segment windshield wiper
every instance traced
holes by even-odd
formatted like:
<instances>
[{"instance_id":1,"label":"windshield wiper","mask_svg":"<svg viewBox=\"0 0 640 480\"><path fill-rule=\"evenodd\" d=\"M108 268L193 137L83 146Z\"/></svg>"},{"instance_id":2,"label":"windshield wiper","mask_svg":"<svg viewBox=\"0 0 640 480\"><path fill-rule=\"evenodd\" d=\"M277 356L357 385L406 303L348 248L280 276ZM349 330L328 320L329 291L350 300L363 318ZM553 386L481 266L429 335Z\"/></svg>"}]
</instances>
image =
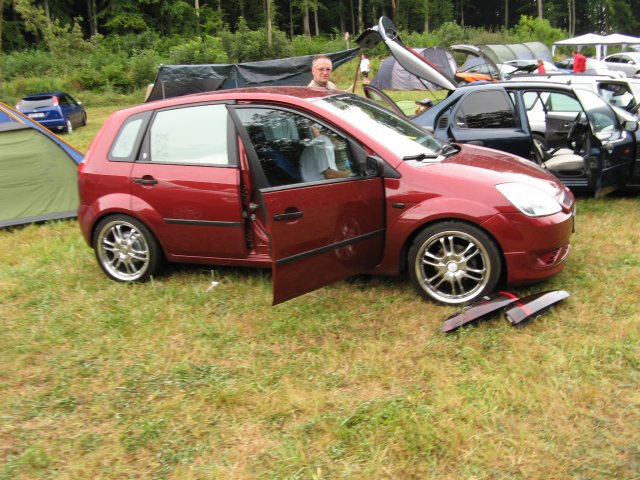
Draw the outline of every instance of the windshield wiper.
<instances>
[{"instance_id":1,"label":"windshield wiper","mask_svg":"<svg viewBox=\"0 0 640 480\"><path fill-rule=\"evenodd\" d=\"M436 159L439 157L439 153L422 153L415 155L411 155L403 157L403 160L407 161L409 160L413 160L420 161L428 159Z\"/></svg>"}]
</instances>

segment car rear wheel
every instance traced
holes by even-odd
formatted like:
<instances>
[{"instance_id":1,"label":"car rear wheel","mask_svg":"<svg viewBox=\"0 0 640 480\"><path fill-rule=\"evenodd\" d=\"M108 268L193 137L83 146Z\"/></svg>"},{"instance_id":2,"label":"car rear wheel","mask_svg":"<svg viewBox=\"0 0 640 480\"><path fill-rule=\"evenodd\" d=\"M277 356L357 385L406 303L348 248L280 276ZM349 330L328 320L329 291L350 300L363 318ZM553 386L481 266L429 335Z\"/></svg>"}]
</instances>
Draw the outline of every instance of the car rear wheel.
<instances>
[{"instance_id":1,"label":"car rear wheel","mask_svg":"<svg viewBox=\"0 0 640 480\"><path fill-rule=\"evenodd\" d=\"M470 224L454 221L436 223L426 228L417 236L408 253L410 279L417 291L425 298L448 304L461 304L492 292L501 276L502 265L500 252L496 244L484 231Z\"/></svg>"},{"instance_id":2,"label":"car rear wheel","mask_svg":"<svg viewBox=\"0 0 640 480\"><path fill-rule=\"evenodd\" d=\"M99 265L108 276L115 280L125 282L142 282L146 281L160 270L164 260L162 252L156 239L146 226L134 218L124 215L115 215L103 219L98 225L95 231L93 244Z\"/></svg>"},{"instance_id":3,"label":"car rear wheel","mask_svg":"<svg viewBox=\"0 0 640 480\"><path fill-rule=\"evenodd\" d=\"M65 128L66 133L70 134L73 133L73 125L70 119L67 119L66 122L66 130Z\"/></svg>"}]
</instances>

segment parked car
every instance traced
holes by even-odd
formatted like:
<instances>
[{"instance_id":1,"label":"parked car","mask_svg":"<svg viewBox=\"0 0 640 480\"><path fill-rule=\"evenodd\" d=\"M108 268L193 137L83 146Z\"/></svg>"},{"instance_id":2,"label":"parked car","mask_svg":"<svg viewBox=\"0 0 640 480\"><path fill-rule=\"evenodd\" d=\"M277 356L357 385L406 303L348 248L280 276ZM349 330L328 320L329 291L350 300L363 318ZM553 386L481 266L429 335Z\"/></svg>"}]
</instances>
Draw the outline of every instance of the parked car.
<instances>
[{"instance_id":1,"label":"parked car","mask_svg":"<svg viewBox=\"0 0 640 480\"><path fill-rule=\"evenodd\" d=\"M72 133L75 128L86 125L87 121L87 114L81 102L77 101L69 94L62 92L49 92L45 93L31 94L22 98L17 104L16 109L33 119L50 130Z\"/></svg>"},{"instance_id":2,"label":"parked car","mask_svg":"<svg viewBox=\"0 0 640 480\"><path fill-rule=\"evenodd\" d=\"M534 81L538 82L543 81L560 83L590 90L600 95L611 105L622 108L632 114L636 114L640 103L640 79L632 78L613 78L608 76L596 75L572 75L540 75L522 76L514 77L513 80L518 81Z\"/></svg>"},{"instance_id":3,"label":"parked car","mask_svg":"<svg viewBox=\"0 0 640 480\"><path fill-rule=\"evenodd\" d=\"M624 186L640 186L640 162L636 158L640 149L634 132L638 129L637 119L614 109L600 96L586 89L549 82L518 82L508 81L461 87L452 92L449 96L423 113L411 118L413 122L433 132L437 138L450 142L471 143L509 152L534 161L550 171L574 191L583 191L599 196ZM365 85L365 93L370 99L383 100L389 105L391 101L383 92Z\"/></svg>"},{"instance_id":4,"label":"parked car","mask_svg":"<svg viewBox=\"0 0 640 480\"><path fill-rule=\"evenodd\" d=\"M640 149L634 132L639 128L637 119L621 110L615 110L598 95L583 88L551 82L508 81L469 85L460 87L440 85L451 91L447 97L427 110L410 118L414 123L433 132L436 137L443 141L474 144L506 151L534 161L551 172L573 190L602 195L622 186L640 186ZM394 53L405 47L388 20L367 31L357 39L371 48L382 40L389 46L397 61L408 71L419 72L423 69L438 68L414 57ZM399 114L403 113L387 95L369 85L364 85L365 95Z\"/></svg>"},{"instance_id":5,"label":"parked car","mask_svg":"<svg viewBox=\"0 0 640 480\"><path fill-rule=\"evenodd\" d=\"M273 268L274 304L361 272L394 275L406 270L421 296L448 304L465 303L491 292L499 284L515 284L543 280L559 272L566 262L573 225L575 204L572 193L553 176L532 163L508 154L469 145L452 145L438 140L412 123L363 97L303 87L257 87L164 99L113 113L97 134L79 170L79 222L85 241L94 248L98 263L107 276L119 281L144 281L159 272L163 261ZM325 162L321 179L305 181L304 173L314 161Z\"/></svg>"},{"instance_id":6,"label":"parked car","mask_svg":"<svg viewBox=\"0 0 640 480\"><path fill-rule=\"evenodd\" d=\"M604 63L611 69L622 71L629 77L640 77L640 52L630 51L632 52L624 52L612 54L604 58Z\"/></svg>"},{"instance_id":7,"label":"parked car","mask_svg":"<svg viewBox=\"0 0 640 480\"><path fill-rule=\"evenodd\" d=\"M618 68L612 68L604 62L593 58L586 58L586 71L581 74L596 75L609 75L619 78L623 78L627 75ZM555 62L556 67L571 72L573 71L573 57L569 57Z\"/></svg>"}]
</instances>

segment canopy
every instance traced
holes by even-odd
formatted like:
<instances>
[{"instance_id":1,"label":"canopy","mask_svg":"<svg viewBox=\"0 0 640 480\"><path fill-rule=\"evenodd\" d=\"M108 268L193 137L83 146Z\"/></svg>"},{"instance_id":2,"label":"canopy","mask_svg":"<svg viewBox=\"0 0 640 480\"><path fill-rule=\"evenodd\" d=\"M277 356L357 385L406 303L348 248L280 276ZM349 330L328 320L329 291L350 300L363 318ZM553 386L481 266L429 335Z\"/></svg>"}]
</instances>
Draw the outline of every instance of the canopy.
<instances>
[{"instance_id":1,"label":"canopy","mask_svg":"<svg viewBox=\"0 0 640 480\"><path fill-rule=\"evenodd\" d=\"M201 92L242 87L288 85L306 85L312 80L311 65L314 55L302 56L235 64L170 65L161 65L153 86L146 101L150 101ZM356 56L359 50L355 48L338 52L323 54L331 59L334 69L347 62Z\"/></svg>"},{"instance_id":2,"label":"canopy","mask_svg":"<svg viewBox=\"0 0 640 480\"><path fill-rule=\"evenodd\" d=\"M580 36L555 42L552 51L553 55L557 46L574 46L579 49L583 46L596 46L596 59L600 61L604 53L606 56L607 46L612 45L619 45L640 44L640 38L622 34L616 33L604 36L592 33L588 33Z\"/></svg>"},{"instance_id":3,"label":"canopy","mask_svg":"<svg viewBox=\"0 0 640 480\"><path fill-rule=\"evenodd\" d=\"M541 59L549 62L553 62L553 57L547 46L541 42L524 42L526 43L508 44L482 44L473 46L469 45L455 45L451 46L451 50L469 54L460 69L463 70L475 65L488 62L493 63L494 67L499 70L498 65L514 60L534 60Z\"/></svg>"}]
</instances>

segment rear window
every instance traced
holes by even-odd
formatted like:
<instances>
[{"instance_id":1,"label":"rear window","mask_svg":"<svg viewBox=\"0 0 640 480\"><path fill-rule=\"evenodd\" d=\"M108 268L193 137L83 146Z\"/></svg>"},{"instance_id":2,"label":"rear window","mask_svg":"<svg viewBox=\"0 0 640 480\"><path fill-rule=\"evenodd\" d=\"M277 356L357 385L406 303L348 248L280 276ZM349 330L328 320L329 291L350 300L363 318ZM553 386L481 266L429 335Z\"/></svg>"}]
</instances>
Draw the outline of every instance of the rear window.
<instances>
[{"instance_id":1,"label":"rear window","mask_svg":"<svg viewBox=\"0 0 640 480\"><path fill-rule=\"evenodd\" d=\"M21 110L30 110L45 107L49 107L53 106L54 102L52 96L46 96L44 97L33 97L26 99L21 100L20 105Z\"/></svg>"}]
</instances>

